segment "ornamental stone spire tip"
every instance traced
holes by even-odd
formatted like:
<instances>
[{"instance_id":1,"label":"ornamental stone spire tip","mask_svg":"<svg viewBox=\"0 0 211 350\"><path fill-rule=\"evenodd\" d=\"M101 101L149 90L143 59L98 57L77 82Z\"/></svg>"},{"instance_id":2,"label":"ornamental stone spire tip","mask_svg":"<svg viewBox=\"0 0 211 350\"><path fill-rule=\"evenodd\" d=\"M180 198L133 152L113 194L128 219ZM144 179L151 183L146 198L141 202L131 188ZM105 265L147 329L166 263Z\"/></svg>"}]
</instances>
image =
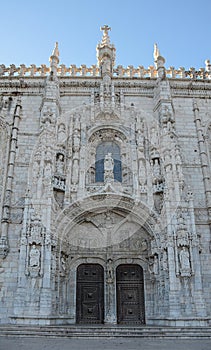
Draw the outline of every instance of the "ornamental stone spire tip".
<instances>
[{"instance_id":1,"label":"ornamental stone spire tip","mask_svg":"<svg viewBox=\"0 0 211 350\"><path fill-rule=\"evenodd\" d=\"M103 31L103 35L101 43L102 46L108 46L112 45L110 43L110 38L108 34L109 29L111 32L111 27L107 26L109 25L105 25L99 29L102 31Z\"/></svg>"},{"instance_id":2,"label":"ornamental stone spire tip","mask_svg":"<svg viewBox=\"0 0 211 350\"><path fill-rule=\"evenodd\" d=\"M57 61L57 65L59 62L59 55L58 42L55 42L55 44L54 48L52 52L52 54L49 59L50 62Z\"/></svg>"},{"instance_id":3,"label":"ornamental stone spire tip","mask_svg":"<svg viewBox=\"0 0 211 350\"><path fill-rule=\"evenodd\" d=\"M154 61L157 62L157 59L160 55L160 51L156 42L154 45L154 51L153 55L154 57Z\"/></svg>"},{"instance_id":4,"label":"ornamental stone spire tip","mask_svg":"<svg viewBox=\"0 0 211 350\"><path fill-rule=\"evenodd\" d=\"M58 42L56 42L52 54L49 59L50 63L51 74L54 76L58 75L57 74L57 67L59 63L59 57Z\"/></svg>"},{"instance_id":5,"label":"ornamental stone spire tip","mask_svg":"<svg viewBox=\"0 0 211 350\"><path fill-rule=\"evenodd\" d=\"M55 46L52 53L52 56L55 56L59 57L58 43L59 42L55 42Z\"/></svg>"},{"instance_id":6,"label":"ornamental stone spire tip","mask_svg":"<svg viewBox=\"0 0 211 350\"><path fill-rule=\"evenodd\" d=\"M115 64L115 54L116 50L113 44L110 43L110 38L108 34L108 32L112 29L108 25L104 25L104 26L100 28L103 32L103 36L101 42L98 44L96 49L97 53L98 64L101 69L102 76L108 75L111 76L112 74L113 68Z\"/></svg>"}]
</instances>

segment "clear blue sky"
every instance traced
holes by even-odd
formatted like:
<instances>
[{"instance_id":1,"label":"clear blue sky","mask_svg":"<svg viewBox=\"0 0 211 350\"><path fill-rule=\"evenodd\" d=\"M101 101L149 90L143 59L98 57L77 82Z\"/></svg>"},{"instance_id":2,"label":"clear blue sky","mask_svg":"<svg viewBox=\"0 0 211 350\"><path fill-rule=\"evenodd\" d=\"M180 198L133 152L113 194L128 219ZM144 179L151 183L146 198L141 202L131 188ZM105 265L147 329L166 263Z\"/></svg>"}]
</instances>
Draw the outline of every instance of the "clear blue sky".
<instances>
[{"instance_id":1,"label":"clear blue sky","mask_svg":"<svg viewBox=\"0 0 211 350\"><path fill-rule=\"evenodd\" d=\"M153 45L157 41L161 54L166 58L166 67L174 66L178 68L183 65L186 69L192 67L204 67L204 59L211 59L211 0L179 0L175 1L169 0L150 0L146 1L140 0L57 0L2 0L0 8L0 37L1 47L0 64L9 65L13 63L18 66L22 63L29 65L33 63L37 65L48 64L48 59L52 51L55 41L59 41L60 63L67 65L74 64L78 66L85 63L88 67L96 63L96 45L101 39L100 26L107 24L113 28L110 33L111 41L116 46L116 65L120 64L124 66L131 65L137 66L143 64L146 68L153 63Z\"/></svg>"}]
</instances>

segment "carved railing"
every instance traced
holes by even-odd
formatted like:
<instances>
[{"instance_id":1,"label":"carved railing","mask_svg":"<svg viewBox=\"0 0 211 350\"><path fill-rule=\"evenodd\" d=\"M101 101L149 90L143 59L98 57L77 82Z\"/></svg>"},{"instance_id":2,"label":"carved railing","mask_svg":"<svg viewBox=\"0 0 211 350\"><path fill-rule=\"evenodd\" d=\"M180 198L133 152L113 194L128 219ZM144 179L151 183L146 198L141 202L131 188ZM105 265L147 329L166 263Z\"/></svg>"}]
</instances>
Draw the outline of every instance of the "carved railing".
<instances>
[{"instance_id":1,"label":"carved railing","mask_svg":"<svg viewBox=\"0 0 211 350\"><path fill-rule=\"evenodd\" d=\"M44 77L50 75L50 67L45 66L44 64L38 67L33 64L29 67L27 67L23 64L17 67L13 64L8 67L2 64L0 66L0 77L32 77ZM166 77L174 79L182 79L205 80L203 79L211 80L211 66L207 60L206 68L200 68L197 70L193 67L187 70L183 67L176 69L173 67L166 69ZM158 74L157 69L153 66L149 66L147 69L142 66L136 68L131 65L125 68L119 64L113 71L113 76L120 78L157 78ZM85 65L81 65L79 68L75 65L71 65L68 67L62 64L57 68L57 72L58 76L63 77L97 77L101 76L100 70L97 65L92 65L90 68Z\"/></svg>"}]
</instances>

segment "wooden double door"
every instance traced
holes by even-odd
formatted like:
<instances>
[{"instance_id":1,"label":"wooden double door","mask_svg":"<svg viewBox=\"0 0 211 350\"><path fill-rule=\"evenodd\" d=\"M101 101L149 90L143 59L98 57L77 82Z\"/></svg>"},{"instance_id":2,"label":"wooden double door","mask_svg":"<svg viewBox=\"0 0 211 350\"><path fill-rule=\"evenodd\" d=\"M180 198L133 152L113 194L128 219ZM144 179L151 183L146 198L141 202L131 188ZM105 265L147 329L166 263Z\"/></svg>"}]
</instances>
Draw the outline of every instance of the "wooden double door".
<instances>
[{"instance_id":1,"label":"wooden double door","mask_svg":"<svg viewBox=\"0 0 211 350\"><path fill-rule=\"evenodd\" d=\"M126 264L124 265L118 265L116 272L116 284L117 306L117 322L121 324L145 324L144 303L144 291L143 270L139 265L131 264ZM98 324L104 322L104 270L102 266L98 264L83 264L78 267L77 274L77 284L76 322L82 324Z\"/></svg>"}]
</instances>

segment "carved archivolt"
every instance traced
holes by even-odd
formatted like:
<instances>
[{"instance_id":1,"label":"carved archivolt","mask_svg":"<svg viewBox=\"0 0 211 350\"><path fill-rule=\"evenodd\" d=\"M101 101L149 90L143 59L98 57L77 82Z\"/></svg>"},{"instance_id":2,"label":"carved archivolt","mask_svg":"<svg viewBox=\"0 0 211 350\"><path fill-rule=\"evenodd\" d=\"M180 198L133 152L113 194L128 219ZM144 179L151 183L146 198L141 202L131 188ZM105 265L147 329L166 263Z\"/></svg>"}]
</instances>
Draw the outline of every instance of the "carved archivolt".
<instances>
[{"instance_id":1,"label":"carved archivolt","mask_svg":"<svg viewBox=\"0 0 211 350\"><path fill-rule=\"evenodd\" d=\"M157 248L161 245L159 232L161 232L157 218L154 212L150 211L143 203L136 204L131 198L124 196L103 194L101 195L95 195L75 203L61 212L57 222L55 224L56 229L55 236L59 237L62 243L72 244L83 248L87 248L86 244L91 244L92 248L102 247L107 245L106 239L109 239L110 244L114 245L128 239L131 235L134 236L137 231L142 227L148 234L150 238L155 240ZM90 231L90 241L89 237L88 231Z\"/></svg>"},{"instance_id":2,"label":"carved archivolt","mask_svg":"<svg viewBox=\"0 0 211 350\"><path fill-rule=\"evenodd\" d=\"M93 146L97 147L97 146L100 142L107 141L115 141L118 143L126 142L127 140L127 139L124 133L116 129L112 128L107 128L109 127L103 128L101 127L100 129L92 133L92 134L89 138L89 142L92 143Z\"/></svg>"}]
</instances>

